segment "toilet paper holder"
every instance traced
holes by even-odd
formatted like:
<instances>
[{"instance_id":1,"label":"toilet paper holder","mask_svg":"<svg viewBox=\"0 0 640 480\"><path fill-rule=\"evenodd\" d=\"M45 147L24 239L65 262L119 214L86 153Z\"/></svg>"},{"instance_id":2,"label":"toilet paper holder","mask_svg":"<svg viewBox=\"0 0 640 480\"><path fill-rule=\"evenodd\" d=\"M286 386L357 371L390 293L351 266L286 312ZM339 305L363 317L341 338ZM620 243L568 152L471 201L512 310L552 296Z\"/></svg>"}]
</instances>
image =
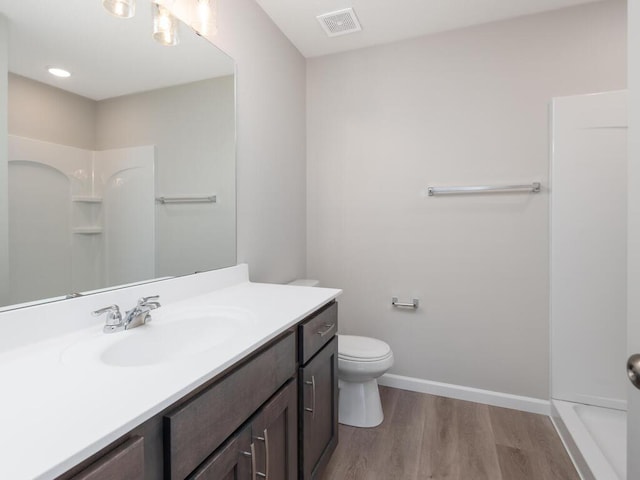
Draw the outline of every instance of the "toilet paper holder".
<instances>
[{"instance_id":1,"label":"toilet paper holder","mask_svg":"<svg viewBox=\"0 0 640 480\"><path fill-rule=\"evenodd\" d=\"M412 299L412 303L402 303L398 301L398 297L392 297L392 301L391 303L393 307L406 308L410 308L417 309L419 306L419 299L416 298Z\"/></svg>"}]
</instances>

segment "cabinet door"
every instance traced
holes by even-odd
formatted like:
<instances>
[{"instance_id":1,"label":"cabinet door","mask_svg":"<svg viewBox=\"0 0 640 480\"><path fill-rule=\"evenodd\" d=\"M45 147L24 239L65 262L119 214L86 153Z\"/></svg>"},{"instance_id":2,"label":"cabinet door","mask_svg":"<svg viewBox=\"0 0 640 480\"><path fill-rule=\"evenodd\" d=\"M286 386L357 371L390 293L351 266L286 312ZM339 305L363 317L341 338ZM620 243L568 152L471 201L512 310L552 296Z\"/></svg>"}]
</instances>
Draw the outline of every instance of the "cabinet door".
<instances>
[{"instance_id":1,"label":"cabinet door","mask_svg":"<svg viewBox=\"0 0 640 480\"><path fill-rule=\"evenodd\" d=\"M283 385L291 378L295 376L295 335L289 334L236 369L192 399L179 405L176 409L164 416L165 430L165 444L166 477L171 480L183 480L213 453Z\"/></svg>"},{"instance_id":2,"label":"cabinet door","mask_svg":"<svg viewBox=\"0 0 640 480\"><path fill-rule=\"evenodd\" d=\"M261 408L252 423L252 441L254 445L256 468L255 475L266 480L297 480L297 444L297 384L295 378L285 386Z\"/></svg>"},{"instance_id":3,"label":"cabinet door","mask_svg":"<svg viewBox=\"0 0 640 480\"><path fill-rule=\"evenodd\" d=\"M304 480L316 479L320 477L338 442L338 382L337 371L338 353L337 348L339 340L335 336L308 364L300 369L299 375L301 398L300 407L301 441L300 462L302 469L301 473Z\"/></svg>"},{"instance_id":4,"label":"cabinet door","mask_svg":"<svg viewBox=\"0 0 640 480\"><path fill-rule=\"evenodd\" d=\"M75 476L71 480L142 480L144 477L144 439L141 437L134 437L116 448Z\"/></svg>"},{"instance_id":5,"label":"cabinet door","mask_svg":"<svg viewBox=\"0 0 640 480\"><path fill-rule=\"evenodd\" d=\"M190 476L189 480L251 480L252 447L251 442L251 428L247 427L239 433L235 435Z\"/></svg>"}]
</instances>

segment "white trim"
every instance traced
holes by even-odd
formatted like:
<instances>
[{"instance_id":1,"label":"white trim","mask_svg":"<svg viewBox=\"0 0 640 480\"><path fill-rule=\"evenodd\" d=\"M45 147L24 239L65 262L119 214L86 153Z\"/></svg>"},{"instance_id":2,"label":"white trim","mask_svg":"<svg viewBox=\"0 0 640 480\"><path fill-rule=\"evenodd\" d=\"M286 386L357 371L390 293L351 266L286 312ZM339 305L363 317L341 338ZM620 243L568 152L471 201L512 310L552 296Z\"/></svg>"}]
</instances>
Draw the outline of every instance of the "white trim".
<instances>
[{"instance_id":1,"label":"white trim","mask_svg":"<svg viewBox=\"0 0 640 480\"><path fill-rule=\"evenodd\" d=\"M621 478L599 445L592 432L582 419L576 408L602 409L605 407L589 406L553 399L552 404L552 421L580 474L583 480L610 479L617 480Z\"/></svg>"},{"instance_id":2,"label":"white trim","mask_svg":"<svg viewBox=\"0 0 640 480\"><path fill-rule=\"evenodd\" d=\"M570 391L564 391L556 392L552 390L553 400L581 404L589 405L597 407L624 411L628 411L627 400L625 399L605 398L587 394L568 392Z\"/></svg>"},{"instance_id":3,"label":"white trim","mask_svg":"<svg viewBox=\"0 0 640 480\"><path fill-rule=\"evenodd\" d=\"M515 395L463 386L438 382L391 374L385 374L377 380L380 385L451 398L518 410L550 416L551 412L551 405L549 401L535 398Z\"/></svg>"},{"instance_id":4,"label":"white trim","mask_svg":"<svg viewBox=\"0 0 640 480\"><path fill-rule=\"evenodd\" d=\"M592 477L588 478L585 476L587 472L579 467L578 459L580 454L579 451L573 450L570 446L567 435L569 435L565 428L560 425L561 420L558 420L553 413L550 418L553 426L561 441L565 450L569 456L570 459L575 468L580 480L594 480ZM552 405L552 411L553 409L553 403Z\"/></svg>"},{"instance_id":5,"label":"white trim","mask_svg":"<svg viewBox=\"0 0 640 480\"><path fill-rule=\"evenodd\" d=\"M591 471L585 459L560 415L557 408L557 401L552 399L551 406L551 421L567 452L581 480L596 480Z\"/></svg>"}]
</instances>

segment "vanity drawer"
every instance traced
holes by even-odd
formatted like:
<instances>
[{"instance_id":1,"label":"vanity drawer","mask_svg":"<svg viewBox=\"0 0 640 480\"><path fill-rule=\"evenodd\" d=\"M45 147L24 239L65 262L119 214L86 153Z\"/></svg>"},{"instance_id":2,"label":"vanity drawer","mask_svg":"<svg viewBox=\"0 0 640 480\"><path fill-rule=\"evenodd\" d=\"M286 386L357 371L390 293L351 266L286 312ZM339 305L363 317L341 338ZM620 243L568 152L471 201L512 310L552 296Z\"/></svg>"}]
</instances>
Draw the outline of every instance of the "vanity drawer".
<instances>
[{"instance_id":1,"label":"vanity drawer","mask_svg":"<svg viewBox=\"0 0 640 480\"><path fill-rule=\"evenodd\" d=\"M194 398L164 417L165 453L165 470L171 480L184 479L193 471L291 377L295 376L296 371L295 358L295 335L291 333L268 348Z\"/></svg>"},{"instance_id":2,"label":"vanity drawer","mask_svg":"<svg viewBox=\"0 0 640 480\"><path fill-rule=\"evenodd\" d=\"M337 310L337 303L333 302L299 326L300 352L300 363L305 364L327 343L332 339L337 332L338 323Z\"/></svg>"},{"instance_id":3,"label":"vanity drawer","mask_svg":"<svg viewBox=\"0 0 640 480\"><path fill-rule=\"evenodd\" d=\"M113 480L117 479L140 480L144 479L144 438L136 436L116 448L72 478L72 480Z\"/></svg>"}]
</instances>

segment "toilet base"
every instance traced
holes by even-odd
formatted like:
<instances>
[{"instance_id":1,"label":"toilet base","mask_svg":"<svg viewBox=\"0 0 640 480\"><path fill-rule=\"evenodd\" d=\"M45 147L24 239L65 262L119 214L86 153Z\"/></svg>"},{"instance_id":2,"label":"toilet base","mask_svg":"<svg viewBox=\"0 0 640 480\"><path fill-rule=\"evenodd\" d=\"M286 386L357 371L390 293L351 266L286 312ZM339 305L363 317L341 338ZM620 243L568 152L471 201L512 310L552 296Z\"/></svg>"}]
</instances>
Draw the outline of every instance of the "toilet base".
<instances>
[{"instance_id":1,"label":"toilet base","mask_svg":"<svg viewBox=\"0 0 640 480\"><path fill-rule=\"evenodd\" d=\"M377 380L375 379L362 382L350 382L339 379L339 423L356 427L375 427L381 424L384 418L379 392Z\"/></svg>"}]
</instances>

